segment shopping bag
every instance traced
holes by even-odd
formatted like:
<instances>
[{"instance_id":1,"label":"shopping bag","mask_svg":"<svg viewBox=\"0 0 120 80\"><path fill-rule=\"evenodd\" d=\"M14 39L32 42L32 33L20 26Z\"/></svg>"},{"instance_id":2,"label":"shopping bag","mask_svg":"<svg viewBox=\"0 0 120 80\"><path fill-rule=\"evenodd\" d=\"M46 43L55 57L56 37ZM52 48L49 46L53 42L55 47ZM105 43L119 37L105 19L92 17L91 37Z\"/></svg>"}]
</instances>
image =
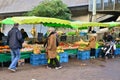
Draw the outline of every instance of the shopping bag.
<instances>
[{"instance_id":1,"label":"shopping bag","mask_svg":"<svg viewBox=\"0 0 120 80\"><path fill-rule=\"evenodd\" d=\"M58 54L56 58L59 60L57 61L60 61L60 56ZM50 59L48 59L48 65L50 63ZM54 62L54 64L55 64L55 63Z\"/></svg>"}]
</instances>

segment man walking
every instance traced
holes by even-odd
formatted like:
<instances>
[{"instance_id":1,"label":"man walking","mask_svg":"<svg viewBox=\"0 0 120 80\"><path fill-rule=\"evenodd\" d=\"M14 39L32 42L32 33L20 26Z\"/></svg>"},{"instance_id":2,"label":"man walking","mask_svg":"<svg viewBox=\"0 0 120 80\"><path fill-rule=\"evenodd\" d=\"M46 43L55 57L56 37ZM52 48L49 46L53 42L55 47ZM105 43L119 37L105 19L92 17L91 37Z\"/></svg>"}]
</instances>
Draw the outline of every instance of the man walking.
<instances>
[{"instance_id":1,"label":"man walking","mask_svg":"<svg viewBox=\"0 0 120 80\"><path fill-rule=\"evenodd\" d=\"M11 63L8 69L14 72L16 71L16 66L18 62L18 61L20 58L20 49L22 48L22 44L24 41L22 37L22 35L18 28L19 24L17 22L16 25L15 23L13 27L8 33L8 40L7 41L9 46L11 50Z\"/></svg>"}]
</instances>

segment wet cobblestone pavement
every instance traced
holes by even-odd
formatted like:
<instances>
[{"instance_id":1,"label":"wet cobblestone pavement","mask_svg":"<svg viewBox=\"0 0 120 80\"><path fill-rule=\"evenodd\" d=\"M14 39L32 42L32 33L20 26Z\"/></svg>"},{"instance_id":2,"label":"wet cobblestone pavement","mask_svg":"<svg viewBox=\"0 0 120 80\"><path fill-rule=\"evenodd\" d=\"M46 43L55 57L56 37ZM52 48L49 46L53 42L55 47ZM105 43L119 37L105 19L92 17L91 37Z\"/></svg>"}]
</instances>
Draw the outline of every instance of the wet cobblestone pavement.
<instances>
[{"instance_id":1,"label":"wet cobblestone pavement","mask_svg":"<svg viewBox=\"0 0 120 80\"><path fill-rule=\"evenodd\" d=\"M120 80L120 57L118 57L114 59L105 60L97 59L82 61L78 60L74 58L70 58L69 62L67 63L62 63L63 68L58 70L52 69L47 69L46 66L31 66L31 65L27 63L23 66L19 66L17 71L15 73L11 72L6 68L8 67L0 68L0 80Z\"/></svg>"}]
</instances>

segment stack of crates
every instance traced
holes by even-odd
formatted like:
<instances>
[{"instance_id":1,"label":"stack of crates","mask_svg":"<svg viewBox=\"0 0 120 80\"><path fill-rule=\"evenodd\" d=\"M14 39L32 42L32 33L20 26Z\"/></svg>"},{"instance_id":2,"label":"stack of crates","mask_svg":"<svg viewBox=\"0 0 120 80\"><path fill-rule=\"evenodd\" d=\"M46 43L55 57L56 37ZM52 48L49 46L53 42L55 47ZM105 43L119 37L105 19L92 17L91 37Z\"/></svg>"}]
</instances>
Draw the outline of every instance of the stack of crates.
<instances>
[{"instance_id":1,"label":"stack of crates","mask_svg":"<svg viewBox=\"0 0 120 80\"><path fill-rule=\"evenodd\" d=\"M31 54L30 59L30 64L34 66L45 65L47 64L47 60L46 55L45 53L40 53L42 54Z\"/></svg>"},{"instance_id":2,"label":"stack of crates","mask_svg":"<svg viewBox=\"0 0 120 80\"><path fill-rule=\"evenodd\" d=\"M59 53L60 61L60 63L63 63L68 62L68 53L66 52L62 52L64 53Z\"/></svg>"},{"instance_id":3,"label":"stack of crates","mask_svg":"<svg viewBox=\"0 0 120 80\"><path fill-rule=\"evenodd\" d=\"M90 59L90 51L88 50L84 51L78 51L77 55L77 59L80 60L86 60Z\"/></svg>"}]
</instances>

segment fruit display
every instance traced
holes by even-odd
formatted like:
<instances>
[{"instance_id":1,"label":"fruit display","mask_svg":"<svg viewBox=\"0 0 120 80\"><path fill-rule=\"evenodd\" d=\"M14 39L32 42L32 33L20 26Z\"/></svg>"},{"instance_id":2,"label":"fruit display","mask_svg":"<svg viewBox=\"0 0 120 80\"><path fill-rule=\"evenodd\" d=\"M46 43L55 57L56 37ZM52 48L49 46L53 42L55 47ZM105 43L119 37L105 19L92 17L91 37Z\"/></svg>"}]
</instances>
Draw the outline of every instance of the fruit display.
<instances>
[{"instance_id":1,"label":"fruit display","mask_svg":"<svg viewBox=\"0 0 120 80\"><path fill-rule=\"evenodd\" d=\"M80 41L74 43L74 44L79 45L83 44L81 45L85 44L83 45L88 45L88 42L86 42L81 39L80 40Z\"/></svg>"},{"instance_id":2,"label":"fruit display","mask_svg":"<svg viewBox=\"0 0 120 80\"><path fill-rule=\"evenodd\" d=\"M33 48L23 48L19 51L22 52L32 52L33 50Z\"/></svg>"},{"instance_id":3,"label":"fruit display","mask_svg":"<svg viewBox=\"0 0 120 80\"><path fill-rule=\"evenodd\" d=\"M57 49L57 53L61 53L64 52L63 48L60 46L58 46Z\"/></svg>"},{"instance_id":4,"label":"fruit display","mask_svg":"<svg viewBox=\"0 0 120 80\"><path fill-rule=\"evenodd\" d=\"M41 52L41 50L40 45L36 44L33 46L33 53L36 54L40 54Z\"/></svg>"},{"instance_id":5,"label":"fruit display","mask_svg":"<svg viewBox=\"0 0 120 80\"><path fill-rule=\"evenodd\" d=\"M86 42L81 39L80 41L74 43L74 45L80 46L78 48L78 50L84 50L84 49L88 44L90 42Z\"/></svg>"},{"instance_id":6,"label":"fruit display","mask_svg":"<svg viewBox=\"0 0 120 80\"><path fill-rule=\"evenodd\" d=\"M0 46L0 49L9 49L9 46L5 45L6 46Z\"/></svg>"},{"instance_id":7,"label":"fruit display","mask_svg":"<svg viewBox=\"0 0 120 80\"><path fill-rule=\"evenodd\" d=\"M21 52L33 52L35 54L40 54L42 50L43 51L46 49L42 46L44 45L34 44L30 45L30 44L23 43L23 49L22 47Z\"/></svg>"},{"instance_id":8,"label":"fruit display","mask_svg":"<svg viewBox=\"0 0 120 80\"><path fill-rule=\"evenodd\" d=\"M10 52L10 50L9 46L5 45L6 46L0 46L0 53L5 53Z\"/></svg>"},{"instance_id":9,"label":"fruit display","mask_svg":"<svg viewBox=\"0 0 120 80\"><path fill-rule=\"evenodd\" d=\"M78 47L78 51L79 50L81 51L86 49L84 48L88 45L84 44L82 44Z\"/></svg>"},{"instance_id":10,"label":"fruit display","mask_svg":"<svg viewBox=\"0 0 120 80\"><path fill-rule=\"evenodd\" d=\"M22 45L23 48L19 51L22 52L32 52L33 50L33 45L27 44L25 41Z\"/></svg>"},{"instance_id":11,"label":"fruit display","mask_svg":"<svg viewBox=\"0 0 120 80\"><path fill-rule=\"evenodd\" d=\"M69 43L61 42L59 44L60 48L61 46L63 50L68 49L74 49L78 48L78 45L73 44Z\"/></svg>"}]
</instances>

